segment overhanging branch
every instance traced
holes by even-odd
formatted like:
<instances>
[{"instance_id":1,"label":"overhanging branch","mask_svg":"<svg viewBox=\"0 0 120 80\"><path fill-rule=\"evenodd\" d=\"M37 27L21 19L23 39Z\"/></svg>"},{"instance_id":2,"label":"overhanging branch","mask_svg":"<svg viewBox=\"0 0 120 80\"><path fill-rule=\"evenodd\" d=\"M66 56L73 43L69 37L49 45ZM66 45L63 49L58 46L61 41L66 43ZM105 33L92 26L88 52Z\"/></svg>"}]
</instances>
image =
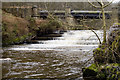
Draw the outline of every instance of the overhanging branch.
<instances>
[{"instance_id":1,"label":"overhanging branch","mask_svg":"<svg viewBox=\"0 0 120 80\"><path fill-rule=\"evenodd\" d=\"M97 6L93 4L93 3L88 0L88 3L94 7L97 8L102 8L99 6Z\"/></svg>"},{"instance_id":2,"label":"overhanging branch","mask_svg":"<svg viewBox=\"0 0 120 80\"><path fill-rule=\"evenodd\" d=\"M104 5L103 9L104 8L110 5L114 0L112 0L112 1L105 5Z\"/></svg>"}]
</instances>

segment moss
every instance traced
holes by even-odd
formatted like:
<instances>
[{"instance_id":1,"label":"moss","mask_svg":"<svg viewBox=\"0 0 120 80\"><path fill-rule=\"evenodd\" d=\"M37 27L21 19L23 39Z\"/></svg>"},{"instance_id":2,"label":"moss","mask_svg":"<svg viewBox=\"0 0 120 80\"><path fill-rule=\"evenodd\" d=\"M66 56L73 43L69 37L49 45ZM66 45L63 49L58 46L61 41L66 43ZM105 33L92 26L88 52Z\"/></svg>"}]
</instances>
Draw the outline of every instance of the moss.
<instances>
[{"instance_id":1,"label":"moss","mask_svg":"<svg viewBox=\"0 0 120 80\"><path fill-rule=\"evenodd\" d=\"M111 44L107 44L109 45L105 47L107 48L107 47L109 48L105 50L104 48L105 51L104 51L107 56L107 58L106 58L108 63L114 63L115 62L120 63L120 54L119 56L120 52L120 30L115 30L114 32L113 30L111 34L112 38L112 39L108 41L111 41ZM100 47L100 48L104 49L101 47Z\"/></svg>"},{"instance_id":2,"label":"moss","mask_svg":"<svg viewBox=\"0 0 120 80\"><path fill-rule=\"evenodd\" d=\"M93 77L97 79L98 80L119 80L120 78L120 72L119 67L120 69L120 64L114 63L110 64L106 64L108 65L105 64L99 65L101 67L97 67L96 64L92 64L90 67L84 68L83 72L83 76L84 78L87 77Z\"/></svg>"},{"instance_id":3,"label":"moss","mask_svg":"<svg viewBox=\"0 0 120 80\"><path fill-rule=\"evenodd\" d=\"M112 49L114 52L115 58L116 56L116 60L119 64L120 62L120 36L117 36L112 44Z\"/></svg>"},{"instance_id":4,"label":"moss","mask_svg":"<svg viewBox=\"0 0 120 80\"><path fill-rule=\"evenodd\" d=\"M97 68L95 64L92 64L91 66L87 68L83 68L83 77L93 77L94 75L94 78L97 74L97 69L95 68Z\"/></svg>"},{"instance_id":5,"label":"moss","mask_svg":"<svg viewBox=\"0 0 120 80\"><path fill-rule=\"evenodd\" d=\"M87 68L93 70L96 72L98 71L96 64L92 64L92 65Z\"/></svg>"},{"instance_id":6,"label":"moss","mask_svg":"<svg viewBox=\"0 0 120 80\"><path fill-rule=\"evenodd\" d=\"M97 48L93 51L93 55L95 60L96 61L100 64L101 63L112 63L116 62L119 63L120 58L118 53L117 55L116 52L119 53L120 47L120 43L118 42L120 41L116 40L112 43L112 49L109 47L102 45L104 46L100 45L102 46L99 46L99 48ZM119 41L117 42L115 41ZM117 37L117 39L118 39L118 38Z\"/></svg>"},{"instance_id":7,"label":"moss","mask_svg":"<svg viewBox=\"0 0 120 80\"><path fill-rule=\"evenodd\" d=\"M120 80L120 54L119 56L120 52L120 30L114 30L116 31L112 31L110 41L109 39L108 44L103 44L98 47L100 48L96 48L93 52L95 62L97 62L99 66L100 67L92 66L92 65L89 67L84 69L91 69L88 71L92 70L96 72L98 74L95 76L93 76L97 78L97 80ZM89 74L92 72L87 73Z\"/></svg>"},{"instance_id":8,"label":"moss","mask_svg":"<svg viewBox=\"0 0 120 80\"><path fill-rule=\"evenodd\" d=\"M95 52L93 54L95 61L100 62L98 63L102 63L106 60L105 55L105 50L100 48L96 48L93 52Z\"/></svg>"},{"instance_id":9,"label":"moss","mask_svg":"<svg viewBox=\"0 0 120 80\"><path fill-rule=\"evenodd\" d=\"M115 63L111 64L105 65L106 64L100 65L105 67L101 68L101 70L102 71L98 72L97 78L108 80L117 80L119 78L116 76L120 76L118 74L119 70L117 70L117 66L118 67L120 66L117 64L113 64Z\"/></svg>"},{"instance_id":10,"label":"moss","mask_svg":"<svg viewBox=\"0 0 120 80\"><path fill-rule=\"evenodd\" d=\"M120 51L120 36L117 36L112 44L112 50L115 50L116 48L116 51L120 52L119 49Z\"/></svg>"},{"instance_id":11,"label":"moss","mask_svg":"<svg viewBox=\"0 0 120 80\"><path fill-rule=\"evenodd\" d=\"M102 73L99 73L96 77L100 80L106 80L106 75L105 74L101 72Z\"/></svg>"},{"instance_id":12,"label":"moss","mask_svg":"<svg viewBox=\"0 0 120 80\"><path fill-rule=\"evenodd\" d=\"M30 34L24 35L19 37L15 37L9 38L9 41L8 39L2 42L5 44L2 46L6 46L12 44L18 44L22 43L28 39L30 39L28 38L32 36L31 32Z\"/></svg>"},{"instance_id":13,"label":"moss","mask_svg":"<svg viewBox=\"0 0 120 80\"><path fill-rule=\"evenodd\" d=\"M120 25L120 23L114 23L114 25Z\"/></svg>"},{"instance_id":14,"label":"moss","mask_svg":"<svg viewBox=\"0 0 120 80\"><path fill-rule=\"evenodd\" d=\"M25 41L25 40L31 36L31 32L30 34L24 35L20 37L18 37L14 39L13 40L14 43L21 43Z\"/></svg>"}]
</instances>

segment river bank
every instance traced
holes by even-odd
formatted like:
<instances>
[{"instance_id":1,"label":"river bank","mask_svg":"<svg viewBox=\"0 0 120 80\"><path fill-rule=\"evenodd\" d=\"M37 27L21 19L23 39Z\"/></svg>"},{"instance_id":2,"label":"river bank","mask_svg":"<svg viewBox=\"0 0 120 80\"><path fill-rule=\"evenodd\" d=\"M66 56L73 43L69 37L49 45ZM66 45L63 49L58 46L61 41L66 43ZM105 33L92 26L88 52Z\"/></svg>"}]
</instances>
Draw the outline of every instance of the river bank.
<instances>
[{"instance_id":1,"label":"river bank","mask_svg":"<svg viewBox=\"0 0 120 80\"><path fill-rule=\"evenodd\" d=\"M22 44L26 42L30 43L32 39L40 36L45 35L51 34L56 31L59 30L64 30L64 28L58 21L50 19L51 20L47 19L48 20L36 19L32 18L26 19L14 16L12 14L4 12L3 10L2 13L3 11L2 15L3 13L2 20L2 44L3 48L5 46L17 44ZM55 36L54 34L53 38ZM57 33L56 35L58 35ZM52 35L51 36L52 38Z\"/></svg>"},{"instance_id":2,"label":"river bank","mask_svg":"<svg viewBox=\"0 0 120 80\"><path fill-rule=\"evenodd\" d=\"M22 18L16 17L8 13L4 12L3 13L3 23L2 27L3 33L3 46L5 46L12 45L8 47L4 47L3 51L3 55L2 58L9 59L8 62L10 59L10 63L3 63L3 68L5 71L3 74L3 78L74 78L78 78L82 79L82 68L85 67L89 66L92 62L93 60L90 60L90 63L85 63L94 56L94 59L95 64L92 64L90 67L83 69L83 77L86 79L106 79L108 72L105 72L106 68L110 71L112 71L111 68L115 67L119 67L120 65L118 64L119 62L114 63L114 60L119 61L120 60L118 55L119 53L119 33L120 31L115 31L111 32L112 38L108 40L108 44L106 45L101 45L98 47L99 42L97 38L94 33L89 30L68 30L64 32L65 29L63 25L57 21L49 18L50 19L44 20L31 18L26 20ZM114 76L109 78L113 79L115 79L120 76L119 75L119 71L114 75L110 74L110 76ZM100 39L102 39L102 34L103 34L102 30L95 30L98 35L99 33ZM93 53L92 55L92 52L93 49L95 49ZM118 53L116 56L116 52ZM115 68L115 70L117 69L119 68ZM18 56L20 57L15 57ZM90 74L93 73L92 75Z\"/></svg>"},{"instance_id":3,"label":"river bank","mask_svg":"<svg viewBox=\"0 0 120 80\"><path fill-rule=\"evenodd\" d=\"M3 10L2 24L3 22L2 27L2 33L3 31L2 36L3 36L2 39L2 44L3 42L2 46L4 46L2 47L16 44L33 43L31 42L36 43L35 39L39 39L43 40L54 39L52 38L61 36L61 33L65 33L63 32L70 29L71 30L88 30L92 29L95 30L100 29L100 26L98 29L98 25L97 27L94 27L89 25L85 25L89 27L89 29L85 27L82 26L84 25L81 25L66 27L67 25L63 22L57 19L58 18L54 19L53 20L50 16L49 18L44 20L43 19L35 18L37 19L32 18L28 18L26 19L18 17L15 16L9 13L7 13L4 11ZM97 22L100 20L96 20ZM96 21L94 24L96 25ZM56 34L54 33L57 32ZM82 24L81 22L80 24ZM92 22L91 24L93 24ZM46 37L47 36L49 37Z\"/></svg>"},{"instance_id":4,"label":"river bank","mask_svg":"<svg viewBox=\"0 0 120 80\"><path fill-rule=\"evenodd\" d=\"M83 68L83 76L85 80L119 80L120 78L120 29L119 25L115 25L110 28L110 32L108 37L107 44L98 45L100 46L94 50L93 51L94 60L94 64L93 64L90 66L86 68Z\"/></svg>"}]
</instances>

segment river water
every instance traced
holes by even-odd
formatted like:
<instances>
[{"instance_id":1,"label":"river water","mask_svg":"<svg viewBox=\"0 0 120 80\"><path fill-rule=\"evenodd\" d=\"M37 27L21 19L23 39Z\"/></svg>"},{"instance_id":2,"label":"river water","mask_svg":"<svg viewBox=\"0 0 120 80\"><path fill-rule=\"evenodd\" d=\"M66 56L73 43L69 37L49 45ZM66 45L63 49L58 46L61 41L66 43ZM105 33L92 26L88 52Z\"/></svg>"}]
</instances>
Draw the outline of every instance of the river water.
<instances>
[{"instance_id":1,"label":"river water","mask_svg":"<svg viewBox=\"0 0 120 80\"><path fill-rule=\"evenodd\" d=\"M3 57L3 75L2 73L3 78L62 78L67 79L71 78L78 79L82 79L82 71L81 71L83 67L88 66L91 64L92 60L87 63L86 64L87 60L91 59L92 55L92 50L98 47L99 42L97 38L93 32L89 30L70 30L61 35L63 36L61 37L56 37L52 39L54 40L43 40L45 41L40 40L39 39L37 44L28 44L18 45L14 45L10 47L4 48ZM101 30L95 30L95 31L99 36L101 39L102 41L102 37L103 31Z\"/></svg>"}]
</instances>

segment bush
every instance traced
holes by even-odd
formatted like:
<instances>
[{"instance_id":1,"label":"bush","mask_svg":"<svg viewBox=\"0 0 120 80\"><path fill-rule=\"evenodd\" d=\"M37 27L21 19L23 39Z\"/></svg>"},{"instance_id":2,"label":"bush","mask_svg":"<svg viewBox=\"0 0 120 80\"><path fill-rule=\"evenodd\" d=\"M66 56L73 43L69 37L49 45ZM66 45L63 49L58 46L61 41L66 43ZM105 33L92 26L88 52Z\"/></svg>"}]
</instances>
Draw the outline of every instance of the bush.
<instances>
[{"instance_id":1,"label":"bush","mask_svg":"<svg viewBox=\"0 0 120 80\"><path fill-rule=\"evenodd\" d=\"M38 36L40 36L46 34L53 33L53 32L62 28L62 25L60 24L61 23L55 20L50 20L48 21L44 22L46 23L41 23L38 31L37 32Z\"/></svg>"}]
</instances>

